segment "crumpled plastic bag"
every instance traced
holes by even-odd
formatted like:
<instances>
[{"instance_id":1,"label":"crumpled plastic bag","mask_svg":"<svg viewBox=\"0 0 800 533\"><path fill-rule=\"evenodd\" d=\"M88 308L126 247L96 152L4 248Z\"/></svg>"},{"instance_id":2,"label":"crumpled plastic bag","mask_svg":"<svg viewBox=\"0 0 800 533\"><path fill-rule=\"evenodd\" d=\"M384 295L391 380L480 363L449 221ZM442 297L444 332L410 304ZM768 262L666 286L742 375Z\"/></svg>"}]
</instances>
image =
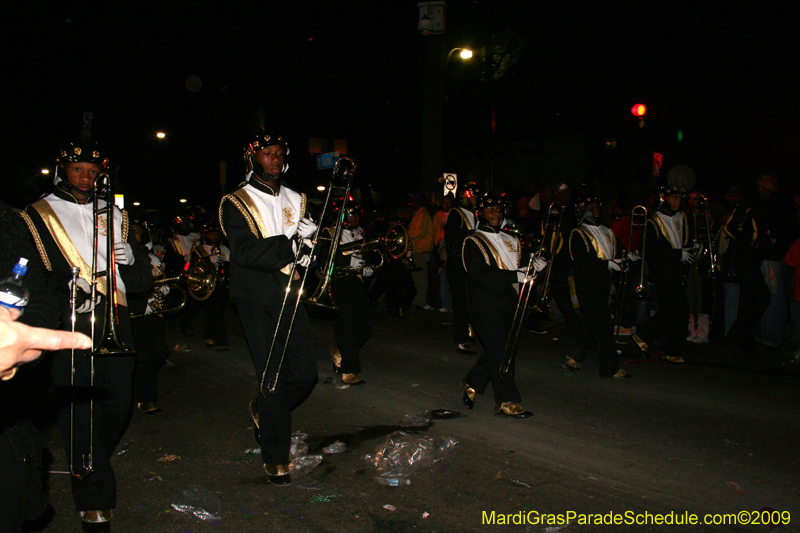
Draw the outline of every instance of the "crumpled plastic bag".
<instances>
[{"instance_id":1,"label":"crumpled plastic bag","mask_svg":"<svg viewBox=\"0 0 800 533\"><path fill-rule=\"evenodd\" d=\"M388 436L385 442L377 446L374 453L365 455L364 460L375 467L380 478L389 478L404 481L409 478L421 467L429 467L446 456L458 443L458 439L450 436L433 437L426 437L410 436L402 431L397 431Z\"/></svg>"},{"instance_id":2,"label":"crumpled plastic bag","mask_svg":"<svg viewBox=\"0 0 800 533\"><path fill-rule=\"evenodd\" d=\"M323 455L307 455L293 460L291 464L292 468L290 472L293 479L297 479L305 475L315 468L323 461Z\"/></svg>"},{"instance_id":3,"label":"crumpled plastic bag","mask_svg":"<svg viewBox=\"0 0 800 533\"><path fill-rule=\"evenodd\" d=\"M426 411L422 413L417 415L406 415L400 424L400 427L425 427L429 425L431 421L431 411Z\"/></svg>"},{"instance_id":4,"label":"crumpled plastic bag","mask_svg":"<svg viewBox=\"0 0 800 533\"><path fill-rule=\"evenodd\" d=\"M307 455L308 451L308 446L305 440L308 436L308 435L304 433L296 432L291 435L290 458L290 462L296 459Z\"/></svg>"},{"instance_id":5,"label":"crumpled plastic bag","mask_svg":"<svg viewBox=\"0 0 800 533\"><path fill-rule=\"evenodd\" d=\"M322 449L322 453L327 455L332 454L342 453L342 452L346 451L346 443L339 441L335 441L335 442L326 447Z\"/></svg>"},{"instance_id":6,"label":"crumpled plastic bag","mask_svg":"<svg viewBox=\"0 0 800 533\"><path fill-rule=\"evenodd\" d=\"M193 484L177 492L171 504L172 508L176 510L193 516L202 520L219 520L223 505L223 501L220 496L198 485Z\"/></svg>"}]
</instances>

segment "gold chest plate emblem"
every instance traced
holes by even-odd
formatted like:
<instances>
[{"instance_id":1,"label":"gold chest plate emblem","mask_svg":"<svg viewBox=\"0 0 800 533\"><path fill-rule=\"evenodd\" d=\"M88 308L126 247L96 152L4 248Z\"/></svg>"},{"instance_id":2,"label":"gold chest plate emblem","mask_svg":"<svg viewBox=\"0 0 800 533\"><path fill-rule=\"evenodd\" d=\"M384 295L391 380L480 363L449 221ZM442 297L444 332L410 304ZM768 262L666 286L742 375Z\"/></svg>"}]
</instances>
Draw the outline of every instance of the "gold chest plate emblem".
<instances>
[{"instance_id":1,"label":"gold chest plate emblem","mask_svg":"<svg viewBox=\"0 0 800 533\"><path fill-rule=\"evenodd\" d=\"M283 207L284 225L287 226L293 226L296 224L293 220L294 211L292 207Z\"/></svg>"},{"instance_id":2,"label":"gold chest plate emblem","mask_svg":"<svg viewBox=\"0 0 800 533\"><path fill-rule=\"evenodd\" d=\"M100 235L105 236L107 236L107 216L105 217L98 217L99 225L98 230Z\"/></svg>"}]
</instances>

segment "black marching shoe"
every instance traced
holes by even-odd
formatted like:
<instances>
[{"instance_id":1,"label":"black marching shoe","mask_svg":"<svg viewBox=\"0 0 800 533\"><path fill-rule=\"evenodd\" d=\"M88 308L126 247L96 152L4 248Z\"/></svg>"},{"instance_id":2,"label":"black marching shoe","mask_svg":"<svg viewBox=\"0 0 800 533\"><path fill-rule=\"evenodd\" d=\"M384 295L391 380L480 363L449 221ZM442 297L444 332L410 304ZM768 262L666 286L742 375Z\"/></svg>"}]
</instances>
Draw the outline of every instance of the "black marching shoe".
<instances>
[{"instance_id":1,"label":"black marching shoe","mask_svg":"<svg viewBox=\"0 0 800 533\"><path fill-rule=\"evenodd\" d=\"M162 410L153 402L137 402L137 408L144 413L148 415L156 415L162 413Z\"/></svg>"},{"instance_id":2,"label":"black marching shoe","mask_svg":"<svg viewBox=\"0 0 800 533\"><path fill-rule=\"evenodd\" d=\"M342 383L347 385L354 386L364 385L366 382L360 378L357 374L351 373L346 373L342 375Z\"/></svg>"},{"instance_id":3,"label":"black marching shoe","mask_svg":"<svg viewBox=\"0 0 800 533\"><path fill-rule=\"evenodd\" d=\"M458 344L455 350L458 353L469 355L476 355L477 353L474 348L474 344L469 341L461 344Z\"/></svg>"},{"instance_id":4,"label":"black marching shoe","mask_svg":"<svg viewBox=\"0 0 800 533\"><path fill-rule=\"evenodd\" d=\"M579 363L569 356L565 356L566 360L562 367L567 370L572 374L576 374L580 371L581 367L580 363Z\"/></svg>"},{"instance_id":5,"label":"black marching shoe","mask_svg":"<svg viewBox=\"0 0 800 533\"><path fill-rule=\"evenodd\" d=\"M288 465L276 465L264 464L264 468L269 477L271 484L279 486L287 486L291 485L291 477L289 473Z\"/></svg>"},{"instance_id":6,"label":"black marching shoe","mask_svg":"<svg viewBox=\"0 0 800 533\"><path fill-rule=\"evenodd\" d=\"M79 513L82 521L82 528L85 533L111 533L110 521L113 516L113 509L107 510L100 510L82 511Z\"/></svg>"},{"instance_id":7,"label":"black marching shoe","mask_svg":"<svg viewBox=\"0 0 800 533\"><path fill-rule=\"evenodd\" d=\"M342 374L341 367L342 357L340 351L336 345L332 345L330 351L331 349L331 354L333 369L336 374Z\"/></svg>"},{"instance_id":8,"label":"black marching shoe","mask_svg":"<svg viewBox=\"0 0 800 533\"><path fill-rule=\"evenodd\" d=\"M515 402L504 402L495 404L494 410L496 414L507 417L523 419L533 416L533 413L527 410L519 404Z\"/></svg>"},{"instance_id":9,"label":"black marching shoe","mask_svg":"<svg viewBox=\"0 0 800 533\"><path fill-rule=\"evenodd\" d=\"M463 394L462 398L463 402L468 409L473 409L474 405L474 401L476 396L476 391L467 384L466 380L462 380L463 388Z\"/></svg>"},{"instance_id":10,"label":"black marching shoe","mask_svg":"<svg viewBox=\"0 0 800 533\"><path fill-rule=\"evenodd\" d=\"M642 340L635 332L629 337L630 343L634 348L642 357L646 357L648 352L648 347L647 343Z\"/></svg>"}]
</instances>

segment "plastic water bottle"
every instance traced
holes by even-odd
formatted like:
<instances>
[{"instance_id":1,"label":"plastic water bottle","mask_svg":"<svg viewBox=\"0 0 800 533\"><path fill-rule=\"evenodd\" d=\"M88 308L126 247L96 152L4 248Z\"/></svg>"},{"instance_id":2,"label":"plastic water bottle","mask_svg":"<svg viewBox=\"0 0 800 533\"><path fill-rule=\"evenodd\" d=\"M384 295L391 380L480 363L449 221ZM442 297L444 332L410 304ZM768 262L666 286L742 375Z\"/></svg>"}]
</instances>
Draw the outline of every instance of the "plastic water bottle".
<instances>
[{"instance_id":1,"label":"plastic water bottle","mask_svg":"<svg viewBox=\"0 0 800 533\"><path fill-rule=\"evenodd\" d=\"M12 274L0 282L0 305L8 308L17 309L22 315L29 300L29 292L24 282L24 278L27 273L28 269L27 265L28 261L26 258L20 258L18 262L12 269Z\"/></svg>"}]
</instances>

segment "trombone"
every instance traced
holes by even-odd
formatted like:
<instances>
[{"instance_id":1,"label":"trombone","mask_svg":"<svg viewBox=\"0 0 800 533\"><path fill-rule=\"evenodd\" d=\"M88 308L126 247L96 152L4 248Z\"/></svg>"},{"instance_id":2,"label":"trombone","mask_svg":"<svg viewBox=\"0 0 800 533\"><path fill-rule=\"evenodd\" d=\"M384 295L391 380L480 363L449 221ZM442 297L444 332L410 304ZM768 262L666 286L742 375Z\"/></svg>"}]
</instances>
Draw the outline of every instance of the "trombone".
<instances>
[{"instance_id":1,"label":"trombone","mask_svg":"<svg viewBox=\"0 0 800 533\"><path fill-rule=\"evenodd\" d=\"M547 239L545 234L536 253L531 253L525 271L525 276L519 290L518 301L505 347L499 373L503 376L508 374L518 347L518 342L524 320L526 316L527 307L535 286L536 274L534 263L536 259L542 257ZM551 217L557 217L552 226L549 248L549 262L545 270L544 280L537 303L546 305L555 245L558 239L563 212L563 207L554 201L550 206L545 222L544 231L547 232ZM531 310L540 310L546 308L534 306Z\"/></svg>"},{"instance_id":2,"label":"trombone","mask_svg":"<svg viewBox=\"0 0 800 533\"><path fill-rule=\"evenodd\" d=\"M335 182L342 179L346 180L341 207L331 237L332 241L325 265L323 278L314 294L302 302L325 307L333 307L322 302L323 296L328 292L335 268L336 251L341 238L341 234L346 214L346 202L349 197L352 181L356 166L353 160L348 158L339 158L335 164L329 184L327 193L319 219L320 223L313 237L309 255L313 258L313 253L319 241L322 228L321 224L332 198ZM274 332L260 384L260 392L265 398L275 394L277 386L297 311L300 304L304 286L310 269L306 268L300 281L288 325L279 360L273 375L269 375L270 371L270 363L276 349L276 343L283 320L292 287L292 283L298 262L302 254L302 241L297 241L295 258L291 265L288 280L281 308L276 323Z\"/></svg>"},{"instance_id":3,"label":"trombone","mask_svg":"<svg viewBox=\"0 0 800 533\"><path fill-rule=\"evenodd\" d=\"M90 298L93 303L90 320L91 337L93 348L89 355L91 396L89 402L89 446L88 457L83 457L83 473L78 473L75 466L74 455L75 376L76 372L75 357L75 349L71 351L71 378L72 399L70 407L70 436L69 469L72 476L81 479L93 472L94 410L95 356L126 355L135 353L126 344L121 335L116 285L115 237L114 210L113 195L108 174L104 172L97 176L92 203L94 224L93 233L93 248L91 270L91 289ZM79 267L72 267L71 310L71 327L74 332L77 322L76 308L77 292L77 281L80 271ZM97 322L98 287L102 282L105 286L106 299L101 333L97 337L95 329ZM105 270L100 271L99 266L102 259L100 243L101 225L105 225L106 234L105 251ZM101 200L105 202L104 206L100 205ZM100 222L105 216L105 223Z\"/></svg>"},{"instance_id":4,"label":"trombone","mask_svg":"<svg viewBox=\"0 0 800 533\"><path fill-rule=\"evenodd\" d=\"M558 251L558 244L561 236L560 231L563 214L563 206L557 202L553 202L550 206L544 223L542 239L537 255L541 257L543 253L545 245L548 245L547 256L550 260L544 272L544 278L535 303L531 308L531 312L544 315L547 315L549 298L550 300L549 291L551 283L551 276L553 261L554 257ZM553 220L550 217L558 217ZM548 227L551 229L548 235Z\"/></svg>"},{"instance_id":5,"label":"trombone","mask_svg":"<svg viewBox=\"0 0 800 533\"><path fill-rule=\"evenodd\" d=\"M615 343L620 344L619 340L624 299L627 295L627 289L630 261L629 255L633 246L634 230L638 229L641 233L641 238L639 246L641 266L637 284L631 292L631 296L636 299L650 299L652 296L648 290L645 283L646 226L648 215L648 209L640 204L632 209L630 217L631 221L630 225L628 247L623 253L622 271L615 308Z\"/></svg>"}]
</instances>

